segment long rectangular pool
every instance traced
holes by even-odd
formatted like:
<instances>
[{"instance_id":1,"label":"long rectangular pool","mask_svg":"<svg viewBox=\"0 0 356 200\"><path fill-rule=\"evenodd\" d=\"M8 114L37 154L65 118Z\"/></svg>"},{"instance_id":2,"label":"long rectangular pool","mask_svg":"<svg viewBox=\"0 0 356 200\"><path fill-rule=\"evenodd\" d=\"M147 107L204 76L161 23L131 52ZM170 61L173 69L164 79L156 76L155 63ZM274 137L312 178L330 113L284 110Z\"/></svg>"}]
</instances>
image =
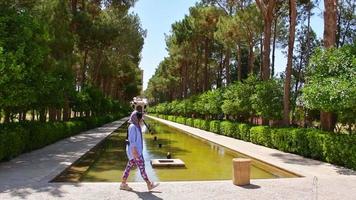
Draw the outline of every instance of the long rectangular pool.
<instances>
[{"instance_id":1,"label":"long rectangular pool","mask_svg":"<svg viewBox=\"0 0 356 200\"><path fill-rule=\"evenodd\" d=\"M210 142L195 137L151 119L146 120L153 130L154 134L144 133L144 155L146 168L148 176L154 181L186 181L219 180L231 180L232 176L232 159L246 156ZM117 182L121 181L122 174L127 163L124 139L126 138L127 124L125 124L77 161L58 176L52 181L59 182ZM251 179L298 177L296 175L259 161L253 159L251 170ZM181 168L152 168L150 161L152 159L159 159L166 158L167 152L170 152L172 158L177 158L185 162L185 167ZM143 181L137 169L131 171L128 181Z\"/></svg>"}]
</instances>

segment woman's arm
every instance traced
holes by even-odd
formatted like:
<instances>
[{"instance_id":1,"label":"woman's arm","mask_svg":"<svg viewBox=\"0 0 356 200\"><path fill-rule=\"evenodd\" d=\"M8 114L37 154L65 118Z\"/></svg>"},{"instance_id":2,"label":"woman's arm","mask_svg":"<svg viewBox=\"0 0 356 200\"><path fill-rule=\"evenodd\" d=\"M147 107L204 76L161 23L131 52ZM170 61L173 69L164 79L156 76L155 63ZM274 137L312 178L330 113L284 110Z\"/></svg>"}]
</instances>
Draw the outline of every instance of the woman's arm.
<instances>
[{"instance_id":1,"label":"woman's arm","mask_svg":"<svg viewBox=\"0 0 356 200\"><path fill-rule=\"evenodd\" d=\"M136 129L136 127L132 126L130 126L129 131L129 138L128 138L130 143L129 147L131 148L132 156L136 159L140 158L139 157L138 151L137 148L137 143L138 133Z\"/></svg>"}]
</instances>

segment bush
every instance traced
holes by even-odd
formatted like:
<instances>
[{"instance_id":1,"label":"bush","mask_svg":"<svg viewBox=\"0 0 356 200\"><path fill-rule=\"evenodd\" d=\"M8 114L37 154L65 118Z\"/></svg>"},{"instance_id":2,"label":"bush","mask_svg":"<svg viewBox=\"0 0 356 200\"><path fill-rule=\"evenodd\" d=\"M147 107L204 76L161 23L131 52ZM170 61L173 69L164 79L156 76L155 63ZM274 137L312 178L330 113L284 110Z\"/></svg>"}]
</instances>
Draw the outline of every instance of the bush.
<instances>
[{"instance_id":1,"label":"bush","mask_svg":"<svg viewBox=\"0 0 356 200\"><path fill-rule=\"evenodd\" d=\"M267 126L255 126L250 129L250 138L251 142L269 147L272 147L271 140L271 128Z\"/></svg>"},{"instance_id":2,"label":"bush","mask_svg":"<svg viewBox=\"0 0 356 200\"><path fill-rule=\"evenodd\" d=\"M236 129L236 124L232 123L234 122L226 121L222 121L220 124L220 130L221 134L225 135L226 136L233 137L237 138Z\"/></svg>"},{"instance_id":3,"label":"bush","mask_svg":"<svg viewBox=\"0 0 356 200\"><path fill-rule=\"evenodd\" d=\"M55 142L59 140L81 132L87 129L102 125L108 122L118 118L122 116L120 114L116 116L110 115L101 117L79 118L66 122L49 122L45 123L35 122L13 123L9 124L4 124L0 125L0 161L4 160L8 160L13 158L24 152L26 152L40 148Z\"/></svg>"},{"instance_id":4,"label":"bush","mask_svg":"<svg viewBox=\"0 0 356 200\"><path fill-rule=\"evenodd\" d=\"M66 126L67 129L70 135L72 135L76 133L81 132L87 129L86 123L82 121L68 121L70 122L65 122Z\"/></svg>"},{"instance_id":5,"label":"bush","mask_svg":"<svg viewBox=\"0 0 356 200\"><path fill-rule=\"evenodd\" d=\"M203 120L199 119L194 119L193 123L193 127L198 128L200 128L202 122L201 121Z\"/></svg>"},{"instance_id":6,"label":"bush","mask_svg":"<svg viewBox=\"0 0 356 200\"><path fill-rule=\"evenodd\" d=\"M289 128L281 128L279 129L271 129L271 139L272 147L273 147L282 151L296 153L297 151L298 144L297 143L298 140L296 136L298 135L294 132L299 129ZM308 144L306 142L307 146L306 146L308 149Z\"/></svg>"},{"instance_id":7,"label":"bush","mask_svg":"<svg viewBox=\"0 0 356 200\"><path fill-rule=\"evenodd\" d=\"M186 125L189 126L193 127L194 125L194 119L190 118L186 119Z\"/></svg>"},{"instance_id":8,"label":"bush","mask_svg":"<svg viewBox=\"0 0 356 200\"><path fill-rule=\"evenodd\" d=\"M171 116L170 114L167 118L167 120L172 121L174 122L175 120L175 116Z\"/></svg>"},{"instance_id":9,"label":"bush","mask_svg":"<svg viewBox=\"0 0 356 200\"><path fill-rule=\"evenodd\" d=\"M324 150L325 160L328 162L333 163L347 167L356 170L356 135L341 135L332 133L328 133L330 134L325 135L325 152Z\"/></svg>"},{"instance_id":10,"label":"bush","mask_svg":"<svg viewBox=\"0 0 356 200\"><path fill-rule=\"evenodd\" d=\"M209 131L209 121L207 120L202 120L204 119L200 120L200 123L199 128L203 130Z\"/></svg>"},{"instance_id":11,"label":"bush","mask_svg":"<svg viewBox=\"0 0 356 200\"><path fill-rule=\"evenodd\" d=\"M19 124L19 125L12 126L8 126L3 129L0 134L0 160L9 160L15 157L25 151L26 149L27 144L29 140L29 130L23 127Z\"/></svg>"},{"instance_id":12,"label":"bush","mask_svg":"<svg viewBox=\"0 0 356 200\"><path fill-rule=\"evenodd\" d=\"M238 133L239 136L240 134L240 138L245 141L250 141L250 130L251 126L247 124L238 124L236 129Z\"/></svg>"},{"instance_id":13,"label":"bush","mask_svg":"<svg viewBox=\"0 0 356 200\"><path fill-rule=\"evenodd\" d=\"M209 126L209 128L210 132L214 132L215 133L220 134L220 121L216 120L212 120L214 121L210 121Z\"/></svg>"},{"instance_id":14,"label":"bush","mask_svg":"<svg viewBox=\"0 0 356 200\"><path fill-rule=\"evenodd\" d=\"M325 137L329 133L315 129L308 129L306 134L306 138L309 144L310 153L310 157L316 159L325 161L324 147Z\"/></svg>"},{"instance_id":15,"label":"bush","mask_svg":"<svg viewBox=\"0 0 356 200\"><path fill-rule=\"evenodd\" d=\"M186 118L182 117L177 117L176 120L177 123L184 124L186 123Z\"/></svg>"}]
</instances>

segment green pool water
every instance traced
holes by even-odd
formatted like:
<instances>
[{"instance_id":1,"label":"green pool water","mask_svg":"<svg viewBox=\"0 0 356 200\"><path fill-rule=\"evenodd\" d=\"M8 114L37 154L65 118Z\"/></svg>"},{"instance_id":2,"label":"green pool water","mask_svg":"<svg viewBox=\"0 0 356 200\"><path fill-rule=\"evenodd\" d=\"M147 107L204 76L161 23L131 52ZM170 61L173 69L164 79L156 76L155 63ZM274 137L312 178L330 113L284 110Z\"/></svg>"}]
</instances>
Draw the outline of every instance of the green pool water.
<instances>
[{"instance_id":1,"label":"green pool water","mask_svg":"<svg viewBox=\"0 0 356 200\"><path fill-rule=\"evenodd\" d=\"M144 135L144 155L147 173L151 180L156 181L183 181L206 180L231 180L232 176L232 159L239 157L247 157L220 146L203 140L158 122L147 118L146 121L154 131L154 135L147 132ZM56 178L56 181L108 182L116 182L120 181L127 162L124 140L126 136L126 124L112 134L104 141L77 162ZM253 160L251 170L251 178L254 179L268 178L295 177L294 175L287 172L261 162ZM157 159L166 158L167 152L171 152L172 158L178 158L185 162L186 168L151 168L150 159ZM143 181L138 170L135 169L130 172L129 181ZM155 136L158 140L153 140ZM159 144L163 145L159 149Z\"/></svg>"}]
</instances>

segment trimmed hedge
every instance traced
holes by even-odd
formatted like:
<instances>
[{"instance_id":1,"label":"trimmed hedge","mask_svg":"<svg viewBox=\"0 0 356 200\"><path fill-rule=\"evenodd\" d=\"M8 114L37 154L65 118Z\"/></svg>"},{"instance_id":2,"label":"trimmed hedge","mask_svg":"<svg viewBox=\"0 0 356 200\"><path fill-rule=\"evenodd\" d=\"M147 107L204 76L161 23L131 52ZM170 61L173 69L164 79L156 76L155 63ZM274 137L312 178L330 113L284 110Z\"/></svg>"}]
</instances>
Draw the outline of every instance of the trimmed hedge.
<instances>
[{"instance_id":1,"label":"trimmed hedge","mask_svg":"<svg viewBox=\"0 0 356 200\"><path fill-rule=\"evenodd\" d=\"M184 124L192 127L194 127L194 119L190 118L189 118L187 119L186 120L186 124Z\"/></svg>"},{"instance_id":2,"label":"trimmed hedge","mask_svg":"<svg viewBox=\"0 0 356 200\"><path fill-rule=\"evenodd\" d=\"M324 144L325 160L328 162L333 163L350 168L356 170L356 135L345 135L333 134L335 133L330 134L328 133L325 137Z\"/></svg>"},{"instance_id":3,"label":"trimmed hedge","mask_svg":"<svg viewBox=\"0 0 356 200\"><path fill-rule=\"evenodd\" d=\"M182 124L186 124L186 118L182 117L177 117L176 120L176 122Z\"/></svg>"},{"instance_id":4,"label":"trimmed hedge","mask_svg":"<svg viewBox=\"0 0 356 200\"><path fill-rule=\"evenodd\" d=\"M239 138L245 141L250 141L250 132L251 126L247 124L238 124L237 127L237 129L238 135L241 137Z\"/></svg>"},{"instance_id":5,"label":"trimmed hedge","mask_svg":"<svg viewBox=\"0 0 356 200\"><path fill-rule=\"evenodd\" d=\"M202 119L194 119L193 122L193 127L198 128L200 128L201 120Z\"/></svg>"},{"instance_id":6,"label":"trimmed hedge","mask_svg":"<svg viewBox=\"0 0 356 200\"><path fill-rule=\"evenodd\" d=\"M238 137L236 129L236 124L232 122L228 121L223 121L221 122L220 123L220 130L221 134L227 136L236 138Z\"/></svg>"},{"instance_id":7,"label":"trimmed hedge","mask_svg":"<svg viewBox=\"0 0 356 200\"><path fill-rule=\"evenodd\" d=\"M169 115L167 118L167 120L171 121L175 121L175 116Z\"/></svg>"},{"instance_id":8,"label":"trimmed hedge","mask_svg":"<svg viewBox=\"0 0 356 200\"><path fill-rule=\"evenodd\" d=\"M200 123L200 127L199 128L204 130L209 131L210 127L210 121L208 120L201 120Z\"/></svg>"},{"instance_id":9,"label":"trimmed hedge","mask_svg":"<svg viewBox=\"0 0 356 200\"><path fill-rule=\"evenodd\" d=\"M255 126L250 129L250 138L251 142L269 147L272 147L271 136L271 128L267 126Z\"/></svg>"},{"instance_id":10,"label":"trimmed hedge","mask_svg":"<svg viewBox=\"0 0 356 200\"><path fill-rule=\"evenodd\" d=\"M214 121L210 121L209 126L210 133L211 132L215 132L213 133L221 134L220 131L220 121L216 120L212 120Z\"/></svg>"},{"instance_id":11,"label":"trimmed hedge","mask_svg":"<svg viewBox=\"0 0 356 200\"><path fill-rule=\"evenodd\" d=\"M194 127L197 128L204 130L209 130L209 121L201 119L194 119L193 124Z\"/></svg>"},{"instance_id":12,"label":"trimmed hedge","mask_svg":"<svg viewBox=\"0 0 356 200\"><path fill-rule=\"evenodd\" d=\"M177 120L185 120L185 125L192 126L213 132L240 139L283 151L298 154L307 157L335 164L356 170L356 135L337 134L323 131L316 129L292 128L272 128L268 126L255 126L251 127L250 125L241 123L235 123L228 121L222 121L214 120L209 122L205 120L188 118L188 119L178 117ZM0 147L0 153L1 151L1 145Z\"/></svg>"},{"instance_id":13,"label":"trimmed hedge","mask_svg":"<svg viewBox=\"0 0 356 200\"><path fill-rule=\"evenodd\" d=\"M30 130L26 128L19 125L16 125L12 124L9 126L2 126L0 131L0 161L4 160L8 160L26 151L26 149L30 143L29 144L30 133L29 135Z\"/></svg>"},{"instance_id":14,"label":"trimmed hedge","mask_svg":"<svg viewBox=\"0 0 356 200\"><path fill-rule=\"evenodd\" d=\"M115 116L109 115L101 117L79 118L66 122L48 122L44 123L36 122L28 122L18 123L2 124L0 127L0 161L9 160L21 154L22 153L37 149L53 143L61 139L77 134L81 132L101 125L112 121L119 118L123 117L125 115L119 115Z\"/></svg>"}]
</instances>

